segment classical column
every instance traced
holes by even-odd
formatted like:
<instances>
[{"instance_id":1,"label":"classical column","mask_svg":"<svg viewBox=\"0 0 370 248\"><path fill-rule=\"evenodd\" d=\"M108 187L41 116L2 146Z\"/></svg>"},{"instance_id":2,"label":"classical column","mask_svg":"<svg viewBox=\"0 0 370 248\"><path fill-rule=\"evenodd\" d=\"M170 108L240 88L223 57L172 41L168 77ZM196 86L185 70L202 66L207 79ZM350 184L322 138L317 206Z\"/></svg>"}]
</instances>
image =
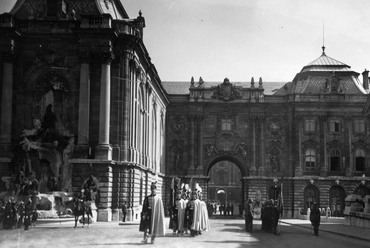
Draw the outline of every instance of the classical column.
<instances>
[{"instance_id":1,"label":"classical column","mask_svg":"<svg viewBox=\"0 0 370 248\"><path fill-rule=\"evenodd\" d=\"M101 159L112 160L112 148L109 143L110 121L110 78L110 66L112 59L112 53L108 52L108 53L104 54L103 62L101 66L101 82L100 103L99 126L99 143L96 149L96 153L95 158Z\"/></svg>"},{"instance_id":2,"label":"classical column","mask_svg":"<svg viewBox=\"0 0 370 248\"><path fill-rule=\"evenodd\" d=\"M5 54L4 56L3 71L2 89L1 112L0 139L1 151L6 154L11 142L12 132L12 112L13 90L13 55Z\"/></svg>"},{"instance_id":3,"label":"classical column","mask_svg":"<svg viewBox=\"0 0 370 248\"><path fill-rule=\"evenodd\" d=\"M265 119L262 115L258 118L260 130L260 139L259 137L260 145L260 156L259 154L260 160L259 158L260 164L258 170L258 175L262 176L265 175L265 136L265 131L264 133L265 125Z\"/></svg>"},{"instance_id":4,"label":"classical column","mask_svg":"<svg viewBox=\"0 0 370 248\"><path fill-rule=\"evenodd\" d=\"M80 58L81 63L80 66L80 79L79 102L79 111L78 134L78 142L76 150L79 154L79 157L87 158L89 154L88 155L89 143L89 123L90 117L89 119L90 107L90 80L89 67L90 69L89 61L90 63L88 54L83 54Z\"/></svg>"},{"instance_id":5,"label":"classical column","mask_svg":"<svg viewBox=\"0 0 370 248\"><path fill-rule=\"evenodd\" d=\"M189 116L190 125L189 132L190 132L189 137L190 141L189 142L190 147L189 158L189 164L190 164L188 168L188 172L189 174L193 174L194 170L194 160L195 154L194 150L195 150L194 146L195 132L194 122L195 116L191 115L192 116Z\"/></svg>"},{"instance_id":6,"label":"classical column","mask_svg":"<svg viewBox=\"0 0 370 248\"><path fill-rule=\"evenodd\" d=\"M255 117L251 117L251 122L252 126L251 130L252 142L252 161L251 167L249 171L250 171L250 176L255 176L257 171L256 164L256 123L256 119Z\"/></svg>"}]
</instances>

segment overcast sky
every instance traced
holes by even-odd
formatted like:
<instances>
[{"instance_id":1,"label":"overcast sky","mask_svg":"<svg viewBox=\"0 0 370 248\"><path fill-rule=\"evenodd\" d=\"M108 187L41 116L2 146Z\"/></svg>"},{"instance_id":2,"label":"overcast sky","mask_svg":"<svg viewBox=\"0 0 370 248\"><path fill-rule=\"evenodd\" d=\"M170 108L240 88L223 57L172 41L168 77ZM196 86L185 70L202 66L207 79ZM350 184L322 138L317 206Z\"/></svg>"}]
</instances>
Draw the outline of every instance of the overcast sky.
<instances>
[{"instance_id":1,"label":"overcast sky","mask_svg":"<svg viewBox=\"0 0 370 248\"><path fill-rule=\"evenodd\" d=\"M130 18L136 18L141 9L146 21L146 27L144 31L144 42L162 81L189 81L192 76L197 80L200 76L206 81L222 81L227 76L231 81L242 81L249 82L252 77L257 78L262 77L263 81L286 82L291 81L298 72L307 64L319 57L322 52L321 48L323 44L323 24L324 22L326 54L331 57L349 65L355 71L362 73L365 68L370 69L370 0L221 0L121 0ZM0 12L6 12L10 10L15 0L0 0Z\"/></svg>"}]
</instances>

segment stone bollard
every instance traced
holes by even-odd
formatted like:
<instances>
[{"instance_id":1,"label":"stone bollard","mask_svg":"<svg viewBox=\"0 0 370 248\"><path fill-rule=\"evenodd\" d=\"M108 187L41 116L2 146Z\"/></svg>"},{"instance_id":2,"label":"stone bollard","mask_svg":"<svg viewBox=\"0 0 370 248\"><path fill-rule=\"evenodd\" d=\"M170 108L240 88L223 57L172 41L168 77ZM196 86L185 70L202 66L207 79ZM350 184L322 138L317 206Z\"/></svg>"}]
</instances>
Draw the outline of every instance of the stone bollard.
<instances>
[{"instance_id":1,"label":"stone bollard","mask_svg":"<svg viewBox=\"0 0 370 248\"><path fill-rule=\"evenodd\" d=\"M309 207L307 210L307 219L310 220L310 216L311 210Z\"/></svg>"},{"instance_id":2,"label":"stone bollard","mask_svg":"<svg viewBox=\"0 0 370 248\"><path fill-rule=\"evenodd\" d=\"M365 205L364 209L364 213L370 213L370 195L366 195L363 199L363 201Z\"/></svg>"}]
</instances>

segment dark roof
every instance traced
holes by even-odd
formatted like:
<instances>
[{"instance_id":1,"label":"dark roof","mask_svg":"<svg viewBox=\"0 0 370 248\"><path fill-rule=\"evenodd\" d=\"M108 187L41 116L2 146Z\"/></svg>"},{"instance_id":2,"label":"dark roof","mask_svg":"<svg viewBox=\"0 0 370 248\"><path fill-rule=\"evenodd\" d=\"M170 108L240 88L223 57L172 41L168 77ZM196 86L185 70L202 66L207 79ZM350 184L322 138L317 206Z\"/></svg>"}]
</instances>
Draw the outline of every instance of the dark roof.
<instances>
[{"instance_id":1,"label":"dark roof","mask_svg":"<svg viewBox=\"0 0 370 248\"><path fill-rule=\"evenodd\" d=\"M78 19L80 19L80 15L93 15L110 14L113 19L123 20L129 18L120 0L113 0L109 1L103 0L92 0L88 1L82 0L65 0L68 7L67 14L70 14L72 10L75 11L76 17ZM17 1L10 12L19 19L27 19L31 16L36 19L43 15L46 11L46 5L42 4L42 1L26 0L17 0Z\"/></svg>"},{"instance_id":2,"label":"dark roof","mask_svg":"<svg viewBox=\"0 0 370 248\"><path fill-rule=\"evenodd\" d=\"M162 81L162 84L168 94L181 95L185 94L189 94L190 82L190 81L184 82L186 81ZM263 82L264 94L267 95L271 95L277 90L285 84L285 82ZM206 82L205 80L204 84L204 88L216 87L217 86L223 83L221 82ZM231 82L233 85L237 86L241 86L245 88L250 88L250 82ZM255 84L256 87L258 87L258 80ZM195 86L197 86L197 83L195 83Z\"/></svg>"},{"instance_id":3,"label":"dark roof","mask_svg":"<svg viewBox=\"0 0 370 248\"><path fill-rule=\"evenodd\" d=\"M311 71L350 71L350 66L347 65L343 63L328 56L327 56L324 51L321 56L315 60L303 67L304 68L300 71L302 72Z\"/></svg>"},{"instance_id":4,"label":"dark roof","mask_svg":"<svg viewBox=\"0 0 370 248\"><path fill-rule=\"evenodd\" d=\"M276 91L274 95L283 95L296 93L297 94L303 93L314 94L321 94L326 92L326 81L329 77L321 76L313 76L305 80L299 80L292 82L286 84L278 90ZM348 94L367 94L363 87L360 81L356 78L349 76L344 76L346 77L341 77L340 82L340 88L342 89L341 93Z\"/></svg>"}]
</instances>

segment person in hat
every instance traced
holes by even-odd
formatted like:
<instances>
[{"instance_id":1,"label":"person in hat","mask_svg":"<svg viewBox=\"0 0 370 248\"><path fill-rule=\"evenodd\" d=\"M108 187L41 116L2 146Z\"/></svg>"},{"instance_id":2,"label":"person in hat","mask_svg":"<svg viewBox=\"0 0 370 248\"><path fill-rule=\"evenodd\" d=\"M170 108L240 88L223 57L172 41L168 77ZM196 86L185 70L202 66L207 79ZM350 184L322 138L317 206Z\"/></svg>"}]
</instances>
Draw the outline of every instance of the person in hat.
<instances>
[{"instance_id":1,"label":"person in hat","mask_svg":"<svg viewBox=\"0 0 370 248\"><path fill-rule=\"evenodd\" d=\"M245 228L247 232L253 232L253 214L252 199L248 199L247 203L245 205L245 216L244 214L245 220Z\"/></svg>"},{"instance_id":2,"label":"person in hat","mask_svg":"<svg viewBox=\"0 0 370 248\"><path fill-rule=\"evenodd\" d=\"M314 233L313 235L315 236L319 236L319 227L321 219L320 212L317 206L317 204L318 203L314 202L311 209L310 218L311 223L313 227Z\"/></svg>"},{"instance_id":3,"label":"person in hat","mask_svg":"<svg viewBox=\"0 0 370 248\"><path fill-rule=\"evenodd\" d=\"M141 215L141 219L140 223L139 230L145 233L143 238L142 243L148 243L148 234L151 235L151 243L154 243L156 236L165 236L165 226L164 209L162 200L160 196L156 192L157 188L156 183L152 183L151 188L151 194L145 197L143 205L143 209Z\"/></svg>"}]
</instances>

